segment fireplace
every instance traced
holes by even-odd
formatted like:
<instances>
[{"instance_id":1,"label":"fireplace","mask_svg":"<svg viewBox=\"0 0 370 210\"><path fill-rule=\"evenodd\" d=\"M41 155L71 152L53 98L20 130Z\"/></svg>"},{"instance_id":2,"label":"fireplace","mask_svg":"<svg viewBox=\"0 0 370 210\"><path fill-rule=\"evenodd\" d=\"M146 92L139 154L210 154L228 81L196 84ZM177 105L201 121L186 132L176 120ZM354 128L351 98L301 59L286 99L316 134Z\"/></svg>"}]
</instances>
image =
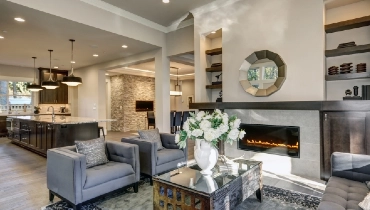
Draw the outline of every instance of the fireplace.
<instances>
[{"instance_id":1,"label":"fireplace","mask_svg":"<svg viewBox=\"0 0 370 210\"><path fill-rule=\"evenodd\" d=\"M244 137L238 141L238 149L242 150L260 152L274 154L296 158L299 158L300 154L300 128L296 126L280 126L272 125L250 124L241 124L239 128L244 129L246 133Z\"/></svg>"}]
</instances>

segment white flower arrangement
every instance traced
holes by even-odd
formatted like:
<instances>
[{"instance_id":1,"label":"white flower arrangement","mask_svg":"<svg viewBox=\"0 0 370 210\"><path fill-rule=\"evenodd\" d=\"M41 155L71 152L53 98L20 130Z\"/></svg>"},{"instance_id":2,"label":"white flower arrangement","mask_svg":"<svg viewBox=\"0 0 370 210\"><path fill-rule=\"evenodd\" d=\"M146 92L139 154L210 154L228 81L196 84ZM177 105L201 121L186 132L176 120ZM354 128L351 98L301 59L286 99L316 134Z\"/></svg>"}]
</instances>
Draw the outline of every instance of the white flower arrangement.
<instances>
[{"instance_id":1,"label":"white flower arrangement","mask_svg":"<svg viewBox=\"0 0 370 210\"><path fill-rule=\"evenodd\" d=\"M186 147L186 140L189 139L193 140L200 139L210 142L213 146L217 148L218 141L224 141L227 143L233 144L233 142L243 138L245 134L245 131L239 129L240 124L241 120L234 116L229 117L227 113L223 113L217 109L211 114L207 112L201 111L196 115L190 112L190 116L184 124L183 129L179 134L176 134L175 141L179 145L181 149Z\"/></svg>"}]
</instances>

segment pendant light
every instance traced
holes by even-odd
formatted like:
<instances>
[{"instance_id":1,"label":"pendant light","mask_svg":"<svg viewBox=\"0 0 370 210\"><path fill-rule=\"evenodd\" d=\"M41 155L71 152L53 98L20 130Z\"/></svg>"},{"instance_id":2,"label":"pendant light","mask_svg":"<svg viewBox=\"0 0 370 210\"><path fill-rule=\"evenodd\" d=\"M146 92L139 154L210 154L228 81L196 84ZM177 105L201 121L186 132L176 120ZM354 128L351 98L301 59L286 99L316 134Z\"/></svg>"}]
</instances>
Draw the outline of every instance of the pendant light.
<instances>
[{"instance_id":1,"label":"pendant light","mask_svg":"<svg viewBox=\"0 0 370 210\"><path fill-rule=\"evenodd\" d=\"M59 87L59 83L58 82L53 80L52 78L51 65L51 53L54 51L52 50L48 50L50 53L50 65L49 80L47 81L43 81L41 85L43 87L47 89L55 89Z\"/></svg>"},{"instance_id":2,"label":"pendant light","mask_svg":"<svg viewBox=\"0 0 370 210\"><path fill-rule=\"evenodd\" d=\"M34 60L34 80L32 84L27 85L27 89L32 92L37 92L41 90L42 90L44 89L40 86L42 85L37 85L36 82L36 72L37 72L35 67L35 63L36 57L32 57Z\"/></svg>"},{"instance_id":3,"label":"pendant light","mask_svg":"<svg viewBox=\"0 0 370 210\"><path fill-rule=\"evenodd\" d=\"M177 69L177 81L175 87L175 91L170 91L170 96L180 96L182 95L182 91L180 89L180 85L178 83L179 79L178 81L178 72L179 68L174 67L170 67L173 68Z\"/></svg>"},{"instance_id":4,"label":"pendant light","mask_svg":"<svg viewBox=\"0 0 370 210\"><path fill-rule=\"evenodd\" d=\"M72 39L68 40L71 41L72 45L71 62L71 74L68 76L63 77L62 83L63 83L69 86L76 86L80 84L82 84L82 79L79 77L75 77L73 73L74 73L73 64L74 63L76 62L73 59L73 42L76 41Z\"/></svg>"}]
</instances>

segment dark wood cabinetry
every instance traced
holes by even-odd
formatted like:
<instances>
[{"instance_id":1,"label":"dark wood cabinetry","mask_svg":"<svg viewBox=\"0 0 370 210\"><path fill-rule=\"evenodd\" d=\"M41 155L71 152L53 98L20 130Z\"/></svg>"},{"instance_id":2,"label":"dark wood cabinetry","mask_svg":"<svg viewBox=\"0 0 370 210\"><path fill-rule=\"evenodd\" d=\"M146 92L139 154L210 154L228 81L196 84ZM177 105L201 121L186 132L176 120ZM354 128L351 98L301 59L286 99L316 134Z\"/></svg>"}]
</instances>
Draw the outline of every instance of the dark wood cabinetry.
<instances>
[{"instance_id":1,"label":"dark wood cabinetry","mask_svg":"<svg viewBox=\"0 0 370 210\"><path fill-rule=\"evenodd\" d=\"M327 180L330 176L331 164L331 154L334 152L343 152L357 154L370 154L370 137L369 133L370 121L370 112L322 112L322 129L323 133L322 138L322 178Z\"/></svg>"},{"instance_id":2,"label":"dark wood cabinetry","mask_svg":"<svg viewBox=\"0 0 370 210\"><path fill-rule=\"evenodd\" d=\"M60 86L57 88L53 90L48 90L46 89L42 91L40 91L39 102L41 104L67 104L68 102L68 86L62 83L61 82L64 76L68 76L68 71L66 70L58 70L52 69L51 77L54 81L58 81ZM50 75L49 71L51 71L49 69L41 68L39 68L39 73L40 82L49 80Z\"/></svg>"}]
</instances>

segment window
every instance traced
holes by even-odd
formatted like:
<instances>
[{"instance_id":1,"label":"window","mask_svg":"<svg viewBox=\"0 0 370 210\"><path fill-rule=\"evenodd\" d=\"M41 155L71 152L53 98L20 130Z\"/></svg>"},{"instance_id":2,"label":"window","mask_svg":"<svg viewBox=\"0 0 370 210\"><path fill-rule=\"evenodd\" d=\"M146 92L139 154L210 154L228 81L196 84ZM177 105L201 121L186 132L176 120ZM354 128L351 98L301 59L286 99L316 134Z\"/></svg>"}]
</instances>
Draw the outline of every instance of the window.
<instances>
[{"instance_id":1,"label":"window","mask_svg":"<svg viewBox=\"0 0 370 210\"><path fill-rule=\"evenodd\" d=\"M259 68L254 68L256 69L249 69L248 72L248 76L247 74L248 78L248 81L251 81L260 80L260 73Z\"/></svg>"},{"instance_id":2,"label":"window","mask_svg":"<svg viewBox=\"0 0 370 210\"><path fill-rule=\"evenodd\" d=\"M0 80L0 110L3 112L13 111L16 112L23 111L25 107L28 111L33 110L33 105L32 96L31 92L27 89L28 82L8 81Z\"/></svg>"},{"instance_id":3,"label":"window","mask_svg":"<svg viewBox=\"0 0 370 210\"><path fill-rule=\"evenodd\" d=\"M278 70L277 66L268 66L270 67L265 67L264 70L264 79L277 79L278 77Z\"/></svg>"}]
</instances>

